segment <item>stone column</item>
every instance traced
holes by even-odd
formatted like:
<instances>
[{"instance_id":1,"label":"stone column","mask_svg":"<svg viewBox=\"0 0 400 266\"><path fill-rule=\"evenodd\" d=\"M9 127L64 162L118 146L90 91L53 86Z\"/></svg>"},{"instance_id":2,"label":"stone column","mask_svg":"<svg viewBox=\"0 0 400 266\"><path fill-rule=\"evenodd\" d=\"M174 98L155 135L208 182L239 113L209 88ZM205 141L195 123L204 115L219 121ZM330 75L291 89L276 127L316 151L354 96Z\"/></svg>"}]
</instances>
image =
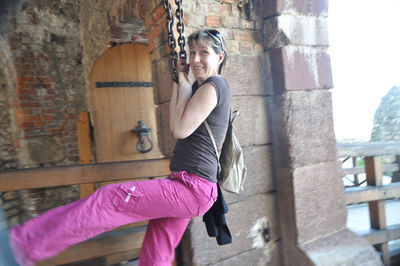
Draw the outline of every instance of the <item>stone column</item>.
<instances>
[{"instance_id":1,"label":"stone column","mask_svg":"<svg viewBox=\"0 0 400 266\"><path fill-rule=\"evenodd\" d=\"M273 82L268 89L271 96L268 103L270 116L274 163L274 172L278 198L279 219L282 241L284 265L381 265L380 259L374 249L361 237L346 229L346 211L344 187L341 178L341 166L336 157L336 142L333 127L331 96L329 89L333 87L330 64L330 59L328 53L327 0L301 1L274 0L265 2L263 11L264 23L264 45L266 61L270 64Z\"/></svg>"}]
</instances>

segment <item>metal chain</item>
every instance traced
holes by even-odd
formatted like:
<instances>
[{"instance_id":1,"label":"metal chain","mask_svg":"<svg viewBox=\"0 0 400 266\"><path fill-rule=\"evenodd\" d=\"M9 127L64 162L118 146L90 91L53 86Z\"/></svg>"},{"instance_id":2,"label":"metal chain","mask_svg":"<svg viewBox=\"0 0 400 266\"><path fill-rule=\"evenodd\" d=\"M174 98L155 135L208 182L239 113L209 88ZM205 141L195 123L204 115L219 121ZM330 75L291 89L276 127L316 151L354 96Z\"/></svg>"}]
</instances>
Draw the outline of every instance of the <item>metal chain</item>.
<instances>
[{"instance_id":1,"label":"metal chain","mask_svg":"<svg viewBox=\"0 0 400 266\"><path fill-rule=\"evenodd\" d=\"M184 13L182 7L182 0L175 0L176 6L177 4L176 16L178 20L176 27L179 34L178 40L178 44L180 48L180 50L179 55L180 59L185 59L186 61L186 53L184 48L185 46L185 37L183 36L184 30L184 26L183 21Z\"/></svg>"},{"instance_id":2,"label":"metal chain","mask_svg":"<svg viewBox=\"0 0 400 266\"><path fill-rule=\"evenodd\" d=\"M172 13L172 8L170 3L169 0L163 0L163 2L164 8L167 14L166 21L168 36L168 44L171 50L170 54L171 58L170 65L172 73L171 72L172 78L172 80L177 83L178 83L177 62L178 55L177 54L175 50L176 44L176 42L173 30L174 21L174 17Z\"/></svg>"},{"instance_id":3,"label":"metal chain","mask_svg":"<svg viewBox=\"0 0 400 266\"><path fill-rule=\"evenodd\" d=\"M176 41L173 30L174 21L174 17L172 13L172 8L169 0L163 0L164 8L167 14L166 20L168 36L168 44L171 50L170 54L171 58L170 64L171 68L171 77L173 81L177 83L179 82L178 75L177 67L178 59L178 55L175 50L176 46ZM177 5L176 15L178 19L177 28L179 34L178 41L179 48L180 46L179 58L186 60L186 53L184 49L185 43L185 37L183 36L184 30L183 17L182 0L174 0Z\"/></svg>"}]
</instances>

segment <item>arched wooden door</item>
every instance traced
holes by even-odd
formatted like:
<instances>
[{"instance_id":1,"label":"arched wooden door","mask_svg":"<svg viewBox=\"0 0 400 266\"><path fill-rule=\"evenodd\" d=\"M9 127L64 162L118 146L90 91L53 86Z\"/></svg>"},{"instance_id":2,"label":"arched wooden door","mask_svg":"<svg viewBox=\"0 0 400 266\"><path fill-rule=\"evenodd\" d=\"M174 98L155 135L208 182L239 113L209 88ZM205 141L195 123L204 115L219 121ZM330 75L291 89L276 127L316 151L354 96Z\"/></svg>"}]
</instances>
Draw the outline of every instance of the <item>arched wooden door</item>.
<instances>
[{"instance_id":1,"label":"arched wooden door","mask_svg":"<svg viewBox=\"0 0 400 266\"><path fill-rule=\"evenodd\" d=\"M138 44L126 44L111 48L98 59L93 68L90 77L92 119L94 127L96 162L106 162L151 159L163 157L159 150L157 140L157 131L151 72L151 63L147 46ZM138 135L131 132L138 124L138 120L142 120L146 126L152 129L151 136L153 143L153 149L147 153L142 153L137 150ZM146 137L145 144L149 144Z\"/></svg>"}]
</instances>

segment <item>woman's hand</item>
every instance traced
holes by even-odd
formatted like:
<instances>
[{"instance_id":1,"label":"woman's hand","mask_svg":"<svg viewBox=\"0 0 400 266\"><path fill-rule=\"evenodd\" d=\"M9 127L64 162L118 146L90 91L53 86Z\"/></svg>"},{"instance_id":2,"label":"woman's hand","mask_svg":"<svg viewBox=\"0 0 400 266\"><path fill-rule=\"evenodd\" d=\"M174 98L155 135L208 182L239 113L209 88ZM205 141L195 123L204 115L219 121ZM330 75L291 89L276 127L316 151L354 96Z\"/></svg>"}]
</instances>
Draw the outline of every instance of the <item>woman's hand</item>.
<instances>
[{"instance_id":1,"label":"woman's hand","mask_svg":"<svg viewBox=\"0 0 400 266\"><path fill-rule=\"evenodd\" d=\"M184 59L179 59L177 66L179 83L174 83L173 85L171 99L169 109L169 113L170 127L171 131L175 132L176 127L175 122L178 117L182 116L183 111L191 96L192 90L190 82L188 78L189 66Z\"/></svg>"},{"instance_id":2,"label":"woman's hand","mask_svg":"<svg viewBox=\"0 0 400 266\"><path fill-rule=\"evenodd\" d=\"M185 59L182 58L178 60L177 67L179 72L184 72L182 73L188 74L190 65L187 63Z\"/></svg>"},{"instance_id":3,"label":"woman's hand","mask_svg":"<svg viewBox=\"0 0 400 266\"><path fill-rule=\"evenodd\" d=\"M179 84L174 84L170 104L170 111L169 115L170 121L170 126L175 138L180 139L188 137L207 117L215 107L217 104L217 97L216 90L212 84L208 83L200 86L192 98L192 88L188 78L189 64L187 64L185 60L180 59L178 63L179 77Z\"/></svg>"},{"instance_id":4,"label":"woman's hand","mask_svg":"<svg viewBox=\"0 0 400 266\"><path fill-rule=\"evenodd\" d=\"M188 76L190 66L191 65L187 64L186 60L181 58L178 62L177 65L178 72L179 84L181 87L190 86L191 88L191 85Z\"/></svg>"}]
</instances>

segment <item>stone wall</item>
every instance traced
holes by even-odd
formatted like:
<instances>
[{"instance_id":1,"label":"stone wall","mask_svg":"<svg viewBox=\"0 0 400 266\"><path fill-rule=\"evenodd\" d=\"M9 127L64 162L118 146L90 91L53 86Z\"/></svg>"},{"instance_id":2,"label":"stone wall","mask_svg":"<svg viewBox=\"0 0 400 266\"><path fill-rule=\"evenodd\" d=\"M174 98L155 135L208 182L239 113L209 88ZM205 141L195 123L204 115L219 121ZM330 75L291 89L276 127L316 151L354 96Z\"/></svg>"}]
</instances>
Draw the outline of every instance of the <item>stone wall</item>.
<instances>
[{"instance_id":1,"label":"stone wall","mask_svg":"<svg viewBox=\"0 0 400 266\"><path fill-rule=\"evenodd\" d=\"M120 0L114 1L106 1L96 0L94 1L81 1L80 16L80 24L79 26L83 51L82 57L83 67L83 76L87 82L93 65L98 58L110 47L119 43L131 43L137 41L146 41L144 30L144 23L143 19L139 17L139 9L142 7L135 1ZM87 99L90 99L88 89L87 91ZM85 87L89 87L88 82ZM154 1L145 1L151 3Z\"/></svg>"},{"instance_id":2,"label":"stone wall","mask_svg":"<svg viewBox=\"0 0 400 266\"><path fill-rule=\"evenodd\" d=\"M14 19L9 40L13 54L18 77L16 90L17 94L13 104L15 109L15 120L18 127L17 138L18 143L21 148L21 159L25 167L48 165L70 164L78 162L78 153L76 143L76 121L80 110L86 107L84 82L81 76L82 70L81 58L82 50L79 38L79 19L78 14L79 6L73 1L40 1L36 3L25 3L22 10Z\"/></svg>"},{"instance_id":3,"label":"stone wall","mask_svg":"<svg viewBox=\"0 0 400 266\"><path fill-rule=\"evenodd\" d=\"M344 188L341 179L341 167L336 158L336 143L333 128L332 101L329 89L333 87L329 56L327 52L328 44L328 29L327 25L328 1L324 0L314 1L290 1L277 0L265 2L263 7L264 27L264 44L265 54L271 68L272 82L268 104L271 121L271 134L274 163L274 179L276 184L283 257L283 265L380 265L379 258L373 248L362 238L346 229L346 210Z\"/></svg>"},{"instance_id":4,"label":"stone wall","mask_svg":"<svg viewBox=\"0 0 400 266\"><path fill-rule=\"evenodd\" d=\"M0 171L7 169L13 169L18 168L18 160L16 152L14 148L11 121L11 116L8 101L9 103L9 96L7 92L7 87L5 77L2 72L0 75ZM22 221L20 220L22 210L20 198L18 192L14 191L0 193L0 204L2 207L8 220L8 224L12 225L17 224ZM3 58L7 58L6 57L5 53L4 56Z\"/></svg>"},{"instance_id":5,"label":"stone wall","mask_svg":"<svg viewBox=\"0 0 400 266\"><path fill-rule=\"evenodd\" d=\"M13 11L8 14L6 27L2 28L4 42L9 48L10 57L8 62L3 62L7 72L15 75L6 75L8 87L8 104L11 122L9 129L13 134L12 144L19 161L19 168L51 166L79 163L77 146L76 123L80 110L86 110L85 90L81 63L82 49L80 43L78 10L79 6L77 1L25 1L14 7ZM24 191L20 193L25 213L23 220L33 216L57 205L63 204L75 199L79 196L76 187L45 190L38 190ZM43 197L44 193L50 197Z\"/></svg>"},{"instance_id":6,"label":"stone wall","mask_svg":"<svg viewBox=\"0 0 400 266\"><path fill-rule=\"evenodd\" d=\"M14 148L11 115L9 107L9 95L7 91L7 86L5 76L3 72L0 72L0 169L4 169L17 168L18 166L17 154Z\"/></svg>"},{"instance_id":7,"label":"stone wall","mask_svg":"<svg viewBox=\"0 0 400 266\"><path fill-rule=\"evenodd\" d=\"M215 239L207 236L205 226L200 217L192 220L182 242L183 259L184 265L279 265L280 258L279 249L279 235L275 204L275 187L272 179L271 152L271 142L269 134L267 110L267 85L271 73L266 71L268 67L262 46L262 21L259 12L261 3L256 3L248 18L244 10L239 8L239 1L184 1L185 19L186 23L185 31L186 35L200 28L217 28L226 39L229 57L227 69L223 76L228 80L233 90L233 109L238 109L241 113L236 119L234 124L235 132L244 148L245 160L249 170L243 193L238 195L225 192L225 198L230 210L226 217L233 236L233 243L225 246L218 246ZM161 144L164 153L170 156L175 142L169 130L168 123L168 108L170 92L172 84L168 68L169 58L165 51L165 47L155 48L154 57L158 58L154 62L153 78L158 85L156 95L156 102L159 106L159 120L162 133ZM165 43L167 37L161 33L161 40L154 43ZM161 26L165 23L163 18Z\"/></svg>"}]
</instances>

